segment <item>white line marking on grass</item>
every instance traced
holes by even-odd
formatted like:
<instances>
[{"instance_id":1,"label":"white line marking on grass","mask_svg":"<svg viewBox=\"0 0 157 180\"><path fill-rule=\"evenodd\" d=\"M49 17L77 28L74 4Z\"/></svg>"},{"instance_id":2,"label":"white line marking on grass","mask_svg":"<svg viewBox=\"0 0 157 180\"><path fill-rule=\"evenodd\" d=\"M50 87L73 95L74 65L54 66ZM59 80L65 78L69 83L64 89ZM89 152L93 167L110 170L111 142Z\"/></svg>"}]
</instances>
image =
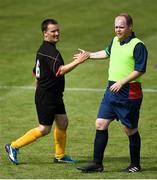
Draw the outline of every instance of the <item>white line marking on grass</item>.
<instances>
[{"instance_id":1,"label":"white line marking on grass","mask_svg":"<svg viewBox=\"0 0 157 180\"><path fill-rule=\"evenodd\" d=\"M105 90L106 89L102 89L90 88L65 88L65 91L78 91L82 92L80 91L85 92L104 92ZM143 92L157 93L157 89L143 89Z\"/></svg>"},{"instance_id":2,"label":"white line marking on grass","mask_svg":"<svg viewBox=\"0 0 157 180\"><path fill-rule=\"evenodd\" d=\"M65 91L71 91L86 92L104 92L105 90L106 89L92 88L65 88ZM35 87L33 86L0 86L0 89L15 89L30 90L35 90ZM149 88L150 89L143 89L143 92L156 93L157 93L157 89L153 89Z\"/></svg>"},{"instance_id":3,"label":"white line marking on grass","mask_svg":"<svg viewBox=\"0 0 157 180\"><path fill-rule=\"evenodd\" d=\"M33 86L0 86L0 89L17 89L30 90L34 90L36 88Z\"/></svg>"},{"instance_id":4,"label":"white line marking on grass","mask_svg":"<svg viewBox=\"0 0 157 180\"><path fill-rule=\"evenodd\" d=\"M105 90L106 89L102 89L90 88L65 88L65 91L77 91L82 92L80 91L85 92L104 92Z\"/></svg>"}]
</instances>

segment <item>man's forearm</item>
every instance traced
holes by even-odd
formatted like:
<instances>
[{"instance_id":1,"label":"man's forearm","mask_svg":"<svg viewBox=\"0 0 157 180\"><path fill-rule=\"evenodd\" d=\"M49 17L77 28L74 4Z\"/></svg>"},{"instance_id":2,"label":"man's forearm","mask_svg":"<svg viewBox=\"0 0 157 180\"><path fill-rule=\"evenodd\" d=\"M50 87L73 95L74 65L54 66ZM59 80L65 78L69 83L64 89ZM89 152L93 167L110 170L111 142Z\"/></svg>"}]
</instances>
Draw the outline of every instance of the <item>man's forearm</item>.
<instances>
[{"instance_id":1,"label":"man's forearm","mask_svg":"<svg viewBox=\"0 0 157 180\"><path fill-rule=\"evenodd\" d=\"M78 64L79 66L79 62L75 61L72 61L72 62L66 65L61 66L59 69L59 75L63 75L69 72L74 69Z\"/></svg>"},{"instance_id":2,"label":"man's forearm","mask_svg":"<svg viewBox=\"0 0 157 180\"><path fill-rule=\"evenodd\" d=\"M108 57L108 56L104 50L96 52L90 52L89 55L90 53L90 58L93 59L104 59Z\"/></svg>"},{"instance_id":3,"label":"man's forearm","mask_svg":"<svg viewBox=\"0 0 157 180\"><path fill-rule=\"evenodd\" d=\"M144 74L143 72L135 71L133 71L133 72L129 74L126 78L122 79L121 81L123 85L134 80Z\"/></svg>"}]
</instances>

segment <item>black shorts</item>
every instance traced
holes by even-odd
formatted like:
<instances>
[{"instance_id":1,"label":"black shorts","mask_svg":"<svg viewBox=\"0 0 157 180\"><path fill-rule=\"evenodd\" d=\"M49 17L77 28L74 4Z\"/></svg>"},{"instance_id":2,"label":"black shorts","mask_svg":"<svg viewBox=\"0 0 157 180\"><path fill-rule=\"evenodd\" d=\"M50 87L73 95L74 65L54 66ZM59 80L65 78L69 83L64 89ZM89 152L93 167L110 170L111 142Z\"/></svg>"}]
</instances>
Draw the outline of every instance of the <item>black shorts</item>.
<instances>
[{"instance_id":1,"label":"black shorts","mask_svg":"<svg viewBox=\"0 0 157 180\"><path fill-rule=\"evenodd\" d=\"M37 88L35 94L35 101L36 107L39 123L39 124L46 125L52 125L56 114L66 114L66 112L63 100L63 93L58 93L54 92L46 91L40 88Z\"/></svg>"}]
</instances>

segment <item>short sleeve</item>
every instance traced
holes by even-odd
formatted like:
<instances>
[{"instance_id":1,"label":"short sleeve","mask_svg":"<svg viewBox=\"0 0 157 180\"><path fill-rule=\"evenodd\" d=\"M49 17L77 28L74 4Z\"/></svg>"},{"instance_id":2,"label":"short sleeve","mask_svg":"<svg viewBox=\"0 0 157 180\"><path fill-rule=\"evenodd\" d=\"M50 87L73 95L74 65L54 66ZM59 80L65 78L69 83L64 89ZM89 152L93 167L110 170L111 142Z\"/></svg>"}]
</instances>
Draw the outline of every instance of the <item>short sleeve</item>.
<instances>
[{"instance_id":1,"label":"short sleeve","mask_svg":"<svg viewBox=\"0 0 157 180\"><path fill-rule=\"evenodd\" d=\"M110 56L111 52L111 46L112 48L113 39L107 47L106 47L105 51L108 56Z\"/></svg>"},{"instance_id":2,"label":"short sleeve","mask_svg":"<svg viewBox=\"0 0 157 180\"><path fill-rule=\"evenodd\" d=\"M146 48L144 44L140 42L140 43L137 44L134 49L134 53L135 65L134 70L141 72L146 72L146 67L147 63L148 53Z\"/></svg>"}]
</instances>

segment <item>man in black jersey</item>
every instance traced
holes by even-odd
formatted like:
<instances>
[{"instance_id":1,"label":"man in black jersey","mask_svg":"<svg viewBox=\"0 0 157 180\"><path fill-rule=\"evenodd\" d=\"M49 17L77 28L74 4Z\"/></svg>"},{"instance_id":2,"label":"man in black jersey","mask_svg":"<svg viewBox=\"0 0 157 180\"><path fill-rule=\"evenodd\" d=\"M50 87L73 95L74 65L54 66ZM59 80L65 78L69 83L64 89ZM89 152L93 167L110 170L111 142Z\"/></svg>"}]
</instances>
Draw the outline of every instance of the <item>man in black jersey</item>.
<instances>
[{"instance_id":1,"label":"man in black jersey","mask_svg":"<svg viewBox=\"0 0 157 180\"><path fill-rule=\"evenodd\" d=\"M68 163L75 163L77 160L72 160L69 156L65 155L66 135L66 131L68 124L68 117L67 117L63 99L64 86L65 86L64 74L69 72L75 68L78 65L87 59L89 53L82 53L78 58L74 57L74 59L70 64L65 65L62 57L60 53L56 48L56 44L59 40L59 36L60 34L59 30L59 26L56 20L52 19L47 19L42 22L41 27L44 39L42 44L37 52L35 66L33 69L33 72L36 78L36 86L35 101L39 122L39 126L35 128L30 130L20 138L10 144L4 145L9 158L14 164L18 165L20 163L17 159L17 151L22 147L33 142L39 138L48 134L51 130L54 119L56 124L54 131L55 147L55 155L54 162L57 163L63 162Z\"/></svg>"}]
</instances>

